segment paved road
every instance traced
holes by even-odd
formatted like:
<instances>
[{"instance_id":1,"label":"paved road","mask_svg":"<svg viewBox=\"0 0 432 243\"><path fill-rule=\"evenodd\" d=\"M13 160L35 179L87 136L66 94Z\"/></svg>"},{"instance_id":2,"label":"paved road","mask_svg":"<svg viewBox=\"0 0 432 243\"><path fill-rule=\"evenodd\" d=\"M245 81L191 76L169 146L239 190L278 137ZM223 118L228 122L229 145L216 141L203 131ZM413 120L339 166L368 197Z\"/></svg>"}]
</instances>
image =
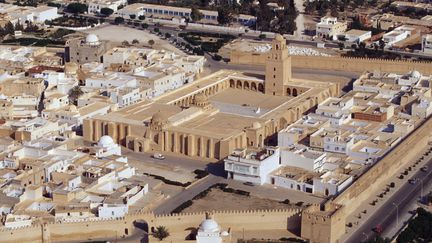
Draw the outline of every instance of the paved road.
<instances>
[{"instance_id":1,"label":"paved road","mask_svg":"<svg viewBox=\"0 0 432 243\"><path fill-rule=\"evenodd\" d=\"M190 187L186 189L182 192L169 199L165 201L157 207L154 211L155 214L168 214L172 212L176 208L183 203L191 199L214 184L222 182L225 178L213 175L209 175L209 176L199 181L195 184L191 185Z\"/></svg>"},{"instance_id":2,"label":"paved road","mask_svg":"<svg viewBox=\"0 0 432 243\"><path fill-rule=\"evenodd\" d=\"M418 171L410 178L418 178L421 180L413 185L407 182L384 203L378 211L377 211L353 233L347 242L362 242L372 238L377 234L371 230L377 225L381 225L384 231L388 230L389 225L392 225L392 222L396 221L398 214L401 214L411 210L410 205L417 200L422 192L422 188L426 187L432 183L432 159L430 159L427 164L430 169L428 172L423 172L419 170L421 168L415 167ZM399 222L399 226L402 227L402 222ZM398 209L394 206L398 204ZM423 181L423 183L419 182Z\"/></svg>"}]
</instances>

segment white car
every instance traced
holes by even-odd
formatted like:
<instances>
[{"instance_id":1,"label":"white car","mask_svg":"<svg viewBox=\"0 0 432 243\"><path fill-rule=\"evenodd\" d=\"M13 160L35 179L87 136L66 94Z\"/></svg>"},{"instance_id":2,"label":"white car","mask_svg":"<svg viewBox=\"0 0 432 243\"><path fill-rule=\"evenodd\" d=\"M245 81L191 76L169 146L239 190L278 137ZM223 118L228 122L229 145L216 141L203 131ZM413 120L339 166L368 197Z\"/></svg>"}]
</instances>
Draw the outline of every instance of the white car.
<instances>
[{"instance_id":1,"label":"white car","mask_svg":"<svg viewBox=\"0 0 432 243\"><path fill-rule=\"evenodd\" d=\"M154 153L152 157L156 159L162 160L166 158L161 154L159 153L155 153L155 155Z\"/></svg>"}]
</instances>

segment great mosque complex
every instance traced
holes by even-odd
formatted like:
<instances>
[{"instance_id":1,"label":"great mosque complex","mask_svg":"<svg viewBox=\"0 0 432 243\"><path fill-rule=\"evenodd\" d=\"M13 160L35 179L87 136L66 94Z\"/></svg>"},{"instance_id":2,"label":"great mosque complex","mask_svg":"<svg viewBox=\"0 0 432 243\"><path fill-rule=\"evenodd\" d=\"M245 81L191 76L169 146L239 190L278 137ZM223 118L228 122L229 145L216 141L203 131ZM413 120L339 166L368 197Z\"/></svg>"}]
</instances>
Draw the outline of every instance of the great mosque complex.
<instances>
[{"instance_id":1,"label":"great mosque complex","mask_svg":"<svg viewBox=\"0 0 432 243\"><path fill-rule=\"evenodd\" d=\"M291 68L291 58L288 54L285 39L279 35L272 41L272 51L268 54L265 71L265 77L258 75L228 70L221 70L176 90L155 98L150 101L146 100L108 114L94 117L84 121L83 128L84 137L86 141L97 142L103 135L109 135L119 144L137 152L165 152L212 159L222 159L230 154L235 148L258 147L276 142L276 133L298 119L306 112L329 97L339 96L340 89L339 85L335 83L296 79L292 77Z\"/></svg>"}]
</instances>

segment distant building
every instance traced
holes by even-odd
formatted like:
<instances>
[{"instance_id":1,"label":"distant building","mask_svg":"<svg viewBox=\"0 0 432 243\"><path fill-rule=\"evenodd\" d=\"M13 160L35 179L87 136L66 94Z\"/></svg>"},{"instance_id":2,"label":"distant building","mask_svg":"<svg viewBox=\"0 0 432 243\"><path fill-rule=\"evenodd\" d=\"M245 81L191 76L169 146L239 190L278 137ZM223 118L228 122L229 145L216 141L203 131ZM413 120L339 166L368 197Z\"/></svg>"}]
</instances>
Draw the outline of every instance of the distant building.
<instances>
[{"instance_id":1,"label":"distant building","mask_svg":"<svg viewBox=\"0 0 432 243\"><path fill-rule=\"evenodd\" d=\"M126 5L127 3L127 1L121 0L99 0L95 1L91 1L89 2L88 11L90 13L100 13L101 9L106 8L112 9L115 13L117 11L119 6Z\"/></svg>"},{"instance_id":2,"label":"distant building","mask_svg":"<svg viewBox=\"0 0 432 243\"><path fill-rule=\"evenodd\" d=\"M331 38L335 39L339 35L343 34L347 29L347 22L338 22L337 18L335 17L323 17L320 22L316 25L316 36L317 36L321 38Z\"/></svg>"},{"instance_id":3,"label":"distant building","mask_svg":"<svg viewBox=\"0 0 432 243\"><path fill-rule=\"evenodd\" d=\"M370 31L366 31L354 29L351 29L345 33L345 36L346 42L353 43L360 43L371 38L372 36L372 32Z\"/></svg>"},{"instance_id":4,"label":"distant building","mask_svg":"<svg viewBox=\"0 0 432 243\"><path fill-rule=\"evenodd\" d=\"M422 52L430 54L432 54L432 34L427 34L422 37Z\"/></svg>"},{"instance_id":5,"label":"distant building","mask_svg":"<svg viewBox=\"0 0 432 243\"><path fill-rule=\"evenodd\" d=\"M87 63L92 62L103 62L103 54L107 51L108 45L108 41L100 41L98 37L94 34L89 34L86 38L80 37L82 38L77 38L66 41L65 54L65 58L66 62L75 62L79 64Z\"/></svg>"},{"instance_id":6,"label":"distant building","mask_svg":"<svg viewBox=\"0 0 432 243\"><path fill-rule=\"evenodd\" d=\"M131 15L136 17L143 16L158 18L190 18L191 8L176 7L170 6L151 4L137 3L135 4L127 5L116 13L116 17L117 16L129 19ZM251 25L255 23L257 17L250 15L239 14L233 16L235 21L244 25ZM199 22L217 23L218 11L200 10L204 17Z\"/></svg>"},{"instance_id":7,"label":"distant building","mask_svg":"<svg viewBox=\"0 0 432 243\"><path fill-rule=\"evenodd\" d=\"M382 39L388 48L399 42L407 38L412 35L415 28L407 26L400 26L393 30L385 34L384 34Z\"/></svg>"}]
</instances>

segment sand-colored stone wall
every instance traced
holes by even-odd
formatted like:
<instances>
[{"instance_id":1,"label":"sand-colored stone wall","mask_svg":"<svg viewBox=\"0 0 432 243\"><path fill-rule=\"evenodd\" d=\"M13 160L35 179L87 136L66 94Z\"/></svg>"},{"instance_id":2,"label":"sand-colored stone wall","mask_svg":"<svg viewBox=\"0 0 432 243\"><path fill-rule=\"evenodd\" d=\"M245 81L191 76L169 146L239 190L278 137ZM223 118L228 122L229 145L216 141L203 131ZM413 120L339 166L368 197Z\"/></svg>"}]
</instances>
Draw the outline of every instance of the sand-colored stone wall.
<instances>
[{"instance_id":1,"label":"sand-colored stone wall","mask_svg":"<svg viewBox=\"0 0 432 243\"><path fill-rule=\"evenodd\" d=\"M71 240L75 241L102 238L117 238L119 239L127 234L133 234L135 228L134 221L139 220L143 220L148 223L149 231L153 227L164 226L168 229L171 235L169 238L172 242L182 242L192 229L198 227L205 218L205 212L191 213L167 215L155 215L152 213L140 213L128 215L124 218L109 220L91 220L74 222L50 223L17 229L4 229L0 230L0 242L50 242ZM229 211L212 212L212 215L219 224L223 230L239 231L274 230L284 230L297 231L300 224L300 209L281 209L279 210Z\"/></svg>"},{"instance_id":2,"label":"sand-colored stone wall","mask_svg":"<svg viewBox=\"0 0 432 243\"><path fill-rule=\"evenodd\" d=\"M432 75L432 63L428 62L404 61L390 60L366 58L335 57L307 56L292 56L292 68L298 68L328 70L341 71L360 72L378 70L383 72L406 73L412 70L417 70L423 74ZM230 56L230 63L235 64L260 65L264 65L266 61L266 54L262 54L246 53L233 51Z\"/></svg>"}]
</instances>

